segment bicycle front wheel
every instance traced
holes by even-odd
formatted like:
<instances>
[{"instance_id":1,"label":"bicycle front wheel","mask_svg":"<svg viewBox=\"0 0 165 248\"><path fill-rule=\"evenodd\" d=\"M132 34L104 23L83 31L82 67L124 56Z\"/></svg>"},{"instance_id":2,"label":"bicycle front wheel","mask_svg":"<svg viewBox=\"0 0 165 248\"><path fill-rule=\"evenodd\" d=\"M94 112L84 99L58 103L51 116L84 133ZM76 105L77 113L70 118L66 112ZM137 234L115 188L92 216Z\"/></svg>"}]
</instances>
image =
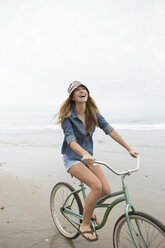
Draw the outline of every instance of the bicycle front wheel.
<instances>
[{"instance_id":1,"label":"bicycle front wheel","mask_svg":"<svg viewBox=\"0 0 165 248\"><path fill-rule=\"evenodd\" d=\"M56 184L52 190L50 198L50 204L51 214L54 222L57 228L62 235L69 239L74 239L78 237L79 233L77 229L68 221L63 212L63 207L65 207L75 212L82 215L83 211L83 209L81 201L79 196L76 192L72 194L71 193L76 190L69 184L63 182L59 182L61 183ZM77 217L73 215L72 214L72 219L78 222L79 223L81 223L81 220ZM66 200L69 195L71 195L70 196L66 202ZM65 206L64 205L65 202Z\"/></svg>"},{"instance_id":2,"label":"bicycle front wheel","mask_svg":"<svg viewBox=\"0 0 165 248\"><path fill-rule=\"evenodd\" d=\"M132 226L135 237L138 244L138 248L164 248L165 246L165 226L157 220L154 218L144 213L140 212L135 212L133 211L129 213L129 215L130 221ZM114 230L113 236L113 240L114 248L136 248L135 244L128 228L126 217L127 216L123 215L117 220ZM137 226L137 222L140 228L141 232L140 234L139 230Z\"/></svg>"}]
</instances>

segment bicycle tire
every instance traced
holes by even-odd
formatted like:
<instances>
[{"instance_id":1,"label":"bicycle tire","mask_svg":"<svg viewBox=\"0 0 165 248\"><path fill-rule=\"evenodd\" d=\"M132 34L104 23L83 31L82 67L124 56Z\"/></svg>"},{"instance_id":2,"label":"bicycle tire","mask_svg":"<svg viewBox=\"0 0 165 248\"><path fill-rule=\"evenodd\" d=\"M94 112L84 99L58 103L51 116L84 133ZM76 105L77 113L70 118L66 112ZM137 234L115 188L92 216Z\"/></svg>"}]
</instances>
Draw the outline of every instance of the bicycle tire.
<instances>
[{"instance_id":1,"label":"bicycle tire","mask_svg":"<svg viewBox=\"0 0 165 248\"><path fill-rule=\"evenodd\" d=\"M52 217L55 224L55 225L60 233L65 237L69 239L74 239L78 237L79 235L78 228L77 226L77 230L67 219L62 212L62 209L64 202L67 198L75 189L69 184L64 182L59 182L61 183L56 184L52 190L51 192L50 199L50 208ZM66 203L70 208L80 214L83 214L83 208L82 203L78 194L75 192L68 200ZM76 221L80 223L82 223L80 219L75 217ZM72 218L74 218L73 215Z\"/></svg>"},{"instance_id":2,"label":"bicycle tire","mask_svg":"<svg viewBox=\"0 0 165 248\"><path fill-rule=\"evenodd\" d=\"M130 219L133 229L139 248L146 248L146 246L138 230L135 220L138 220L143 234L145 239L147 243L147 247L152 248L164 248L165 246L165 226L159 221L153 217L149 215L142 212L131 211L129 214ZM125 214L124 213L117 221L114 228L113 237L113 244L114 248L136 248L136 246L129 231L127 223Z\"/></svg>"}]
</instances>

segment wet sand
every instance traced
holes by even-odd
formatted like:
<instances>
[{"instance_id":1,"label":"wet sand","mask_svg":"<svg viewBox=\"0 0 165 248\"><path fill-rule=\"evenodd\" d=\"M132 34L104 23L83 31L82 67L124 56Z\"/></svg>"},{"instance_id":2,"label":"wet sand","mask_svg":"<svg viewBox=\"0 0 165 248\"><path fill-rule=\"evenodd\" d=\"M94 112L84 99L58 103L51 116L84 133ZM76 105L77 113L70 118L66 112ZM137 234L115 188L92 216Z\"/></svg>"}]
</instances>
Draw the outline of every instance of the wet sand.
<instances>
[{"instance_id":1,"label":"wet sand","mask_svg":"<svg viewBox=\"0 0 165 248\"><path fill-rule=\"evenodd\" d=\"M51 248L56 247L60 248L71 247L82 248L85 246L99 248L101 247L108 248L112 247L112 228L117 218L123 213L124 205L118 206L113 210L110 218L103 229L98 231L99 241L90 243L80 237L73 241L69 241L61 236L58 232L50 216L49 201L50 192L54 184L60 181L66 181L71 183L75 186L79 183L63 171L63 167L61 158L59 154L59 149L38 147L11 147L7 146L1 148L2 154L0 164L0 248ZM130 190L131 201L133 202L137 210L147 212L165 223L165 215L164 211L165 199L165 183L164 179L165 171L165 157L143 154L141 154L141 168L139 172L126 179L126 183ZM118 169L132 168L132 160L128 158L125 154L109 154L103 150L102 151L95 149L100 160L109 161ZM107 176L111 183L112 191L118 190L121 185L120 178L106 171ZM101 218L103 210L96 213ZM136 166L135 161L133 166Z\"/></svg>"}]
</instances>

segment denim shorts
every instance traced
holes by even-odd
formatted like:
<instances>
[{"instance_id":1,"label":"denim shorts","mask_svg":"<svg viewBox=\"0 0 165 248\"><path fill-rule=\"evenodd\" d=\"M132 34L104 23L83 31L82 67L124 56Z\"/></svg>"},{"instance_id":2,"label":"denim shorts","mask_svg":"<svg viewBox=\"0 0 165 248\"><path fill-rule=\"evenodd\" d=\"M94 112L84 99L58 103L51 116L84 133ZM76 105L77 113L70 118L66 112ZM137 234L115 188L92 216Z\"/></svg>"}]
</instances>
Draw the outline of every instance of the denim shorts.
<instances>
[{"instance_id":1,"label":"denim shorts","mask_svg":"<svg viewBox=\"0 0 165 248\"><path fill-rule=\"evenodd\" d=\"M67 171L74 165L78 163L81 163L85 165L82 161L78 160L73 160L69 158L66 154L63 154L63 158L64 164L66 171Z\"/></svg>"}]
</instances>

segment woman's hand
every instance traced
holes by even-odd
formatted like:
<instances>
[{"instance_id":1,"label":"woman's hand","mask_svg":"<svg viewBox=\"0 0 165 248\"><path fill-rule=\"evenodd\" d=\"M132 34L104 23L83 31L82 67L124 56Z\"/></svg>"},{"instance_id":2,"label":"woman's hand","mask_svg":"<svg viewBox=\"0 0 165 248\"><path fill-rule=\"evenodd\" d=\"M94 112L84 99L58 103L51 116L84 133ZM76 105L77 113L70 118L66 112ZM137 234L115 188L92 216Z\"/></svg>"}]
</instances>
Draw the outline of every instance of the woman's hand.
<instances>
[{"instance_id":1,"label":"woman's hand","mask_svg":"<svg viewBox=\"0 0 165 248\"><path fill-rule=\"evenodd\" d=\"M134 151L134 150L130 150L128 151L131 156L135 158L137 158L138 154L139 153Z\"/></svg>"},{"instance_id":2,"label":"woman's hand","mask_svg":"<svg viewBox=\"0 0 165 248\"><path fill-rule=\"evenodd\" d=\"M94 165L92 164L95 162L95 158L89 154L87 154L83 156L82 161L88 166Z\"/></svg>"}]
</instances>

